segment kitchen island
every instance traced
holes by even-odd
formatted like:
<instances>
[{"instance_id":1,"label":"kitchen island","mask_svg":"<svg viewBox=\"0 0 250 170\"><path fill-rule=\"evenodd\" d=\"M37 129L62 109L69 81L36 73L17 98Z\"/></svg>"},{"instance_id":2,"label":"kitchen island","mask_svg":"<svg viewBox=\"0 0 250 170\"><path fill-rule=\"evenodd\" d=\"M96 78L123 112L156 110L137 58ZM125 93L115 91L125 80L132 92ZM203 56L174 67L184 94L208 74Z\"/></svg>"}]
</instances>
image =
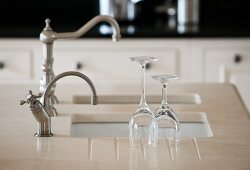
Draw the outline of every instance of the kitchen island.
<instances>
[{"instance_id":1,"label":"kitchen island","mask_svg":"<svg viewBox=\"0 0 250 170\"><path fill-rule=\"evenodd\" d=\"M119 156L117 157L115 153L113 138L92 138L91 158L89 154L89 138L78 138L70 136L70 127L73 121L77 121L77 117L91 121L95 121L99 115L108 116L112 113L118 117L131 114L137 106L132 104L116 105L98 105L96 106L75 104L69 103L73 94L90 94L90 90L80 85L58 85L56 93L60 101L64 101L56 107L59 113L57 117L52 118L52 131L55 136L48 138L36 138L34 135L36 122L27 106L21 106L17 103L26 96L27 90L31 89L35 92L38 92L38 84L4 84L0 85L0 137L0 169L26 169L24 170L34 169L38 170L43 169L62 169L66 170L81 169L106 169L113 170L122 169L126 170L143 169L170 169L183 170L190 169L194 170L207 169L212 170L219 169L226 170L230 169L243 170L250 170L250 123L248 114L235 87L230 84L173 84L169 88L170 93L198 93L202 99L202 104L177 104L172 106L177 113L196 112L205 112L213 133L213 137L195 138L182 138L180 142L180 149L174 161L169 153L168 146L165 141L160 141L159 146L155 154L144 154L133 155L129 146L128 138L118 138L119 146ZM117 88L113 93L126 94L126 89L131 93L137 90L125 85ZM97 94L109 94L109 89L96 84ZM148 92L157 93L161 89L149 88ZM158 105L149 105L154 109Z\"/></svg>"}]
</instances>

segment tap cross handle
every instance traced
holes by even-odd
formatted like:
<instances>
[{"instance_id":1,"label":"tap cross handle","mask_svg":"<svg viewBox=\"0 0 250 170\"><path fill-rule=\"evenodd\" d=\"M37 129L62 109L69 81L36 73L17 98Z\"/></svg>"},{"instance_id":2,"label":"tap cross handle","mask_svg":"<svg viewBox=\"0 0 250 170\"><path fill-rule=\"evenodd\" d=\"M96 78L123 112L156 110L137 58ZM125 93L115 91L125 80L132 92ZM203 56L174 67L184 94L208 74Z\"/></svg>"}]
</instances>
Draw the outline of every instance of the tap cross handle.
<instances>
[{"instance_id":1,"label":"tap cross handle","mask_svg":"<svg viewBox=\"0 0 250 170\"><path fill-rule=\"evenodd\" d=\"M19 104L22 105L24 105L26 103L32 105L30 104L35 104L36 102L37 100L38 102L37 98L41 98L42 97L42 93L39 93L36 95L35 96L31 90L29 90L27 96L26 94L25 100L21 100Z\"/></svg>"}]
</instances>

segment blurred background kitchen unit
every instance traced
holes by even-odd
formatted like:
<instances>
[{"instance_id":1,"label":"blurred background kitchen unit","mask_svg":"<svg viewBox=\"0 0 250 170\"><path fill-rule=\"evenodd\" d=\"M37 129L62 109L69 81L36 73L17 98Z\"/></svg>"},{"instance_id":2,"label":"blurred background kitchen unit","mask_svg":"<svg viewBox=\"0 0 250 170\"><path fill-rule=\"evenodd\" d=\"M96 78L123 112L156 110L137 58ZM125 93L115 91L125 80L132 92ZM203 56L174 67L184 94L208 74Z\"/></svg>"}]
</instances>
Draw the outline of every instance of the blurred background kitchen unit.
<instances>
[{"instance_id":1,"label":"blurred background kitchen unit","mask_svg":"<svg viewBox=\"0 0 250 170\"><path fill-rule=\"evenodd\" d=\"M26 0L22 1L14 0L0 1L0 16L1 20L0 33L0 37L38 37L44 25L45 18L50 17L52 26L57 31L70 31L75 30L95 16L100 14L111 15L117 19L122 31L123 37L199 37L244 36L249 36L250 23L248 22L250 14L250 1L226 0L137 0L93 0L89 1L73 0L69 1L65 0L58 1L42 0ZM85 35L88 37L101 37L106 35L101 34L97 25L96 29L92 30ZM189 31L184 30L184 32L179 31L179 26L187 27L191 25L197 28Z\"/></svg>"}]
</instances>

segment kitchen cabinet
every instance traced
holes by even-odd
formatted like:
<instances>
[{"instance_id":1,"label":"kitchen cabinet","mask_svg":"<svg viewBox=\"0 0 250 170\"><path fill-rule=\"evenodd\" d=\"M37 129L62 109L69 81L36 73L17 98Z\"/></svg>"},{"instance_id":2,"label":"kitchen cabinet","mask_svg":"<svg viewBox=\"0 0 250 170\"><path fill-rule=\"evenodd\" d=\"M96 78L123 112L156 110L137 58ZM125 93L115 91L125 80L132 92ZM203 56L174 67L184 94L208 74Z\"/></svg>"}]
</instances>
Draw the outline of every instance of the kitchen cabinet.
<instances>
[{"instance_id":1,"label":"kitchen cabinet","mask_svg":"<svg viewBox=\"0 0 250 170\"><path fill-rule=\"evenodd\" d=\"M135 56L153 56L158 58L159 62L154 62L149 64L146 70L147 77L158 74L177 74L181 77L180 81L187 81L187 55L184 55L188 52L187 46L187 42L183 41L173 41L175 42L156 40L151 41L137 40L126 40L115 43L109 40L83 40L85 41L59 42L55 42L54 55L54 70L56 74L68 70L77 70L89 76L95 82L101 83L102 82L117 82L121 83L124 82L131 83L140 81L140 66L128 60L128 58Z\"/></svg>"},{"instance_id":2,"label":"kitchen cabinet","mask_svg":"<svg viewBox=\"0 0 250 170\"><path fill-rule=\"evenodd\" d=\"M13 45L8 40L5 44L5 42L1 41L0 50L0 82L22 82L29 81L32 79L33 75L32 58L33 58L32 49L34 47L27 46L17 45L19 44Z\"/></svg>"},{"instance_id":3,"label":"kitchen cabinet","mask_svg":"<svg viewBox=\"0 0 250 170\"><path fill-rule=\"evenodd\" d=\"M128 58L134 56L151 56L158 57L159 61L151 64L147 70L147 83L156 83L148 77L157 74L178 74L180 78L179 82L229 82L235 84L239 91L247 107L250 108L250 93L248 89L250 82L250 40L248 39L123 39L119 42L113 43L110 38L107 39L81 39L75 40L55 41L54 46L54 73L56 75L64 71L75 70L82 72L91 78L94 83L138 83L140 80L140 67L134 63L130 62ZM0 39L0 62L7 62L6 68L0 69L0 82L20 82L27 81L39 83L40 75L42 48L42 43L37 39ZM58 82L71 83L77 83L82 81L74 78L67 78Z\"/></svg>"},{"instance_id":4,"label":"kitchen cabinet","mask_svg":"<svg viewBox=\"0 0 250 170\"><path fill-rule=\"evenodd\" d=\"M193 71L193 75L194 81L203 82L213 82L230 83L234 84L237 88L249 112L250 110L250 89L249 91L250 83L250 44L249 40L217 40L216 41L210 40L201 40L193 42L194 54L195 61L193 64L197 71Z\"/></svg>"},{"instance_id":5,"label":"kitchen cabinet","mask_svg":"<svg viewBox=\"0 0 250 170\"><path fill-rule=\"evenodd\" d=\"M192 64L197 65L196 69L195 76L196 81L209 82L224 82L224 75L223 71L226 66L231 66L240 68L245 65L250 63L250 41L246 40L237 41L233 40L229 41L230 40L201 40L193 42L194 53L196 62Z\"/></svg>"}]
</instances>

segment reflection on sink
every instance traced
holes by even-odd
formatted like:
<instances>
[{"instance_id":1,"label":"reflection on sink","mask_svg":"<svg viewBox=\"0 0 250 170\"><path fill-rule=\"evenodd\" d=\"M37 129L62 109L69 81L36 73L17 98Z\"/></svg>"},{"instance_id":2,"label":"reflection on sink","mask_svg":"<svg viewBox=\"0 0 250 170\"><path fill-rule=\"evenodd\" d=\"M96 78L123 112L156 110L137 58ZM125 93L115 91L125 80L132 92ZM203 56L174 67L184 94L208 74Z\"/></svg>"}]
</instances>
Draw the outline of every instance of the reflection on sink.
<instances>
[{"instance_id":1,"label":"reflection on sink","mask_svg":"<svg viewBox=\"0 0 250 170\"><path fill-rule=\"evenodd\" d=\"M128 122L79 122L75 123L72 123L70 135L73 137L128 137ZM213 136L212 131L211 129L205 113L199 113L201 117L200 121L194 120L196 121L189 121L191 120L185 121L181 120L180 122L181 130L181 137L211 137Z\"/></svg>"},{"instance_id":2,"label":"reflection on sink","mask_svg":"<svg viewBox=\"0 0 250 170\"><path fill-rule=\"evenodd\" d=\"M138 104L138 103L140 100L140 96L136 95L99 95L98 98L98 103L101 104ZM199 94L193 93L191 94L182 94L168 95L168 103L173 104L199 104L201 103L201 99ZM73 103L78 104L90 104L90 96L80 96L76 95L74 96L73 97ZM153 103L159 104L161 101L161 96L157 95L148 95L147 98L147 103L148 103L155 104Z\"/></svg>"}]
</instances>

